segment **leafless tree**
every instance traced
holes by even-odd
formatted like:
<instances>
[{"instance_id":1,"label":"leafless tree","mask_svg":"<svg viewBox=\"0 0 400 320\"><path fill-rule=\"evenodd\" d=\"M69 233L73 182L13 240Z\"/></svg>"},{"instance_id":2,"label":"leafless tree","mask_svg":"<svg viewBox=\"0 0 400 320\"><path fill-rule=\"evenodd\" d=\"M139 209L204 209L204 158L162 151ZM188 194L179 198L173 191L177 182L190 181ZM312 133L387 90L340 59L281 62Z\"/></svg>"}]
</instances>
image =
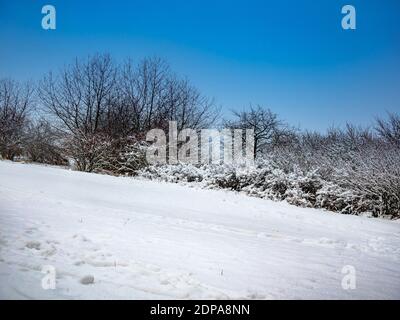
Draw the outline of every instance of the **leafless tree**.
<instances>
[{"instance_id":1,"label":"leafless tree","mask_svg":"<svg viewBox=\"0 0 400 320\"><path fill-rule=\"evenodd\" d=\"M39 90L39 95L45 110L52 118L57 129L67 135L66 143L69 156L75 160L78 169L85 171L94 171L100 153L104 152L102 148L106 144L104 140L108 138L105 133L107 126L106 118L109 113L109 108L114 105L112 100L115 96L116 76L116 69L109 55L96 55L83 61L76 60L74 64L65 68L55 77L51 72L42 80Z\"/></svg>"},{"instance_id":2,"label":"leafless tree","mask_svg":"<svg viewBox=\"0 0 400 320\"><path fill-rule=\"evenodd\" d=\"M288 137L292 136L293 130L284 124L284 122L277 118L279 117L269 109L258 106L256 107L250 106L249 110L239 112L233 111L235 119L232 121L226 121L224 126L232 128L254 129L254 154L257 155L271 147L284 143Z\"/></svg>"},{"instance_id":3,"label":"leafless tree","mask_svg":"<svg viewBox=\"0 0 400 320\"><path fill-rule=\"evenodd\" d=\"M121 80L120 81L127 113L131 115L130 119L132 119L130 135L134 134L137 138L144 137L147 131L154 128L162 129L167 133L169 121L177 121L177 131L187 128L195 129L206 128L214 124L219 114L219 110L215 106L213 101L204 96L186 79L182 79L172 73L169 66L164 60L157 58L147 58L134 65L131 60L127 60L122 67Z\"/></svg>"},{"instance_id":4,"label":"leafless tree","mask_svg":"<svg viewBox=\"0 0 400 320\"><path fill-rule=\"evenodd\" d=\"M169 67L164 61L158 58L149 58L142 60L139 64L134 65L131 60L126 61L122 69L122 74L121 85L128 108L132 116L133 121L132 125L134 132L145 132L153 127L164 112L165 104L163 98L165 90L165 85L169 72Z\"/></svg>"},{"instance_id":5,"label":"leafless tree","mask_svg":"<svg viewBox=\"0 0 400 320\"><path fill-rule=\"evenodd\" d=\"M376 123L377 121L376 129L378 133L383 139L389 143L394 145L400 148L400 115L395 113L389 113L388 116L388 120L380 119L382 118L377 118Z\"/></svg>"},{"instance_id":6,"label":"leafless tree","mask_svg":"<svg viewBox=\"0 0 400 320\"><path fill-rule=\"evenodd\" d=\"M202 95L196 88L191 85L187 79L180 80L173 77L166 82L166 91L165 96L167 116L168 120L172 120L177 121L177 128L179 131L185 128L197 129L208 128L214 125L219 115L219 109L215 108L213 100Z\"/></svg>"},{"instance_id":7,"label":"leafless tree","mask_svg":"<svg viewBox=\"0 0 400 320\"><path fill-rule=\"evenodd\" d=\"M202 95L186 80L181 80L171 73L169 67L163 60L156 58L145 59L135 65L129 59L121 66L116 66L108 55L96 55L83 61L78 59L73 65L68 66L55 76L50 72L41 82L39 93L44 109L52 119L51 123L61 132L65 135L64 143L69 155L75 162L78 170L91 171L99 169L103 163L111 163L126 149L126 145L134 141L138 142L145 137L147 131L154 128L168 129L168 120L177 120L180 129L186 126L193 128L212 123L215 119L216 112L213 103ZM103 159L107 156L111 159Z\"/></svg>"},{"instance_id":8,"label":"leafless tree","mask_svg":"<svg viewBox=\"0 0 400 320\"><path fill-rule=\"evenodd\" d=\"M30 161L55 165L67 165L67 160L63 153L61 142L62 142L59 132L52 128L52 127L44 118L30 123L27 130L28 132L23 146L24 152Z\"/></svg>"},{"instance_id":9,"label":"leafless tree","mask_svg":"<svg viewBox=\"0 0 400 320\"><path fill-rule=\"evenodd\" d=\"M157 58L148 58L135 65L129 59L123 66L121 85L123 89L125 100L128 104L134 120L133 126L136 132L144 132L156 127L163 129L167 129L169 119L178 122L178 130L188 127L194 129L202 127L206 128L214 123L218 115L218 111L215 107L213 101L201 95L197 89L191 85L187 79L180 79L172 73L167 63L161 59Z\"/></svg>"},{"instance_id":10,"label":"leafless tree","mask_svg":"<svg viewBox=\"0 0 400 320\"><path fill-rule=\"evenodd\" d=\"M115 88L116 70L109 55L96 55L82 62L78 60L72 65L65 68L55 78L51 72L43 79L39 90L39 94L46 109L59 123L59 128L67 132L78 134L94 134L103 128L103 120L112 97L114 86Z\"/></svg>"},{"instance_id":11,"label":"leafless tree","mask_svg":"<svg viewBox=\"0 0 400 320\"><path fill-rule=\"evenodd\" d=\"M25 135L25 130L29 120L29 112L34 108L33 101L33 87L29 84L22 85L10 79L2 79L0 82L0 154L2 158L12 160L18 155L22 154L22 146Z\"/></svg>"}]
</instances>

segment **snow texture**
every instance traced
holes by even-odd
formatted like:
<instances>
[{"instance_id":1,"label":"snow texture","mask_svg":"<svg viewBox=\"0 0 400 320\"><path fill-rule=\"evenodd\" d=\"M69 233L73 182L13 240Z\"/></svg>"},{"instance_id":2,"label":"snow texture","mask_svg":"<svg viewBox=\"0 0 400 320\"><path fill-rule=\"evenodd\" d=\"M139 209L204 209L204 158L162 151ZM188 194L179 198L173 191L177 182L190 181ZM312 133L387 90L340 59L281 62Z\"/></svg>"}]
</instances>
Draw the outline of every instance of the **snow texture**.
<instances>
[{"instance_id":1,"label":"snow texture","mask_svg":"<svg viewBox=\"0 0 400 320\"><path fill-rule=\"evenodd\" d=\"M308 299L400 299L400 222L339 214L316 209L296 207L283 202L274 202L224 190L209 190L169 183L78 172L50 167L0 161L0 299L203 299ZM51 265L56 269L56 289L42 289L43 267ZM356 289L342 289L343 266L354 266L356 273Z\"/></svg>"}]
</instances>

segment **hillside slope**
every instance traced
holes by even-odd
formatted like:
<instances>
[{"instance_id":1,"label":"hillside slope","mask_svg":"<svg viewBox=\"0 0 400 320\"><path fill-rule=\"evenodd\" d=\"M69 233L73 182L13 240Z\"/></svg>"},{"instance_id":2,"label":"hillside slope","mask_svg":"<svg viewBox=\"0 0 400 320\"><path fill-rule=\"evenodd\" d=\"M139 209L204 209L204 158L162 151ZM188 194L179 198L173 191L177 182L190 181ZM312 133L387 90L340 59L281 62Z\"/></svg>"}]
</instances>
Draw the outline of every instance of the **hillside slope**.
<instances>
[{"instance_id":1,"label":"hillside slope","mask_svg":"<svg viewBox=\"0 0 400 320\"><path fill-rule=\"evenodd\" d=\"M0 161L0 298L28 298L87 299L91 298L160 299L247 298L251 299L314 298L352 299L359 298L400 298L400 222L343 215L311 209L305 209L225 191L203 190L172 184L76 172L57 168ZM355 266L356 274L356 290L342 290L342 268L347 265ZM41 285L44 265L55 266L57 280L55 290L44 290ZM81 284L84 276L94 276L94 283Z\"/></svg>"}]
</instances>

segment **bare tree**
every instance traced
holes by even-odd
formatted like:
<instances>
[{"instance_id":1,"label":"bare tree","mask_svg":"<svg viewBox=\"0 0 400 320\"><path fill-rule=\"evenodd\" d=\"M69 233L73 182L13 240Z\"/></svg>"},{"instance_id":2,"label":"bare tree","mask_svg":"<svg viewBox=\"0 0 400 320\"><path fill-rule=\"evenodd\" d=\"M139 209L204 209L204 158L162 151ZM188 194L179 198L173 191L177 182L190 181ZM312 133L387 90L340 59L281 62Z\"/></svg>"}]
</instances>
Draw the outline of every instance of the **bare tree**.
<instances>
[{"instance_id":1,"label":"bare tree","mask_svg":"<svg viewBox=\"0 0 400 320\"><path fill-rule=\"evenodd\" d=\"M161 59L157 58L149 58L142 60L138 65L133 65L132 61L128 60L123 67L121 85L127 103L134 120L133 126L136 132L143 132L155 128L167 129L169 120L174 120L178 122L178 130L188 127L195 129L202 127L207 127L214 123L218 115L218 111L215 107L213 101L201 95L199 91L189 83L188 79L180 79L172 73L167 63Z\"/></svg>"},{"instance_id":2,"label":"bare tree","mask_svg":"<svg viewBox=\"0 0 400 320\"><path fill-rule=\"evenodd\" d=\"M22 154L22 146L26 127L29 121L29 113L33 107L33 87L28 84L22 85L10 79L0 80L0 154L2 158L12 160L18 155Z\"/></svg>"},{"instance_id":3,"label":"bare tree","mask_svg":"<svg viewBox=\"0 0 400 320\"><path fill-rule=\"evenodd\" d=\"M129 60L123 65L121 79L121 87L124 94L124 101L127 112L133 120L130 133L138 137L144 137L147 131L154 128L159 128L168 131L168 121L177 121L177 128L179 131L185 128L197 129L206 128L214 124L219 114L219 110L215 106L213 100L209 99L201 94L187 79L181 79L171 72L167 63L161 59L157 58L147 58L135 65Z\"/></svg>"},{"instance_id":4,"label":"bare tree","mask_svg":"<svg viewBox=\"0 0 400 320\"><path fill-rule=\"evenodd\" d=\"M198 129L211 127L215 122L219 115L219 109L215 108L214 101L202 95L196 88L191 85L187 79L180 80L173 77L168 80L166 84L166 96L165 94L167 116L169 120L177 121L177 128L179 131L185 128Z\"/></svg>"},{"instance_id":5,"label":"bare tree","mask_svg":"<svg viewBox=\"0 0 400 320\"><path fill-rule=\"evenodd\" d=\"M108 55L96 55L83 62L76 60L75 64L69 66L63 70L55 78L51 72L43 79L39 91L39 95L46 109L58 122L59 129L76 134L93 134L102 129L103 123L103 118L106 113L115 86L116 72L111 59Z\"/></svg>"},{"instance_id":6,"label":"bare tree","mask_svg":"<svg viewBox=\"0 0 400 320\"><path fill-rule=\"evenodd\" d=\"M131 114L133 118L133 129L137 132L143 132L151 129L162 116L161 115L165 110L164 91L165 93L165 83L169 75L169 67L164 61L158 58L148 58L143 60L136 66L129 60L125 63L122 69L122 77L121 84L123 92Z\"/></svg>"},{"instance_id":7,"label":"bare tree","mask_svg":"<svg viewBox=\"0 0 400 320\"><path fill-rule=\"evenodd\" d=\"M24 142L24 151L29 159L30 161L57 165L66 165L67 161L63 154L61 142L61 137L57 131L44 119L41 119L37 121L29 124L27 137Z\"/></svg>"},{"instance_id":8,"label":"bare tree","mask_svg":"<svg viewBox=\"0 0 400 320\"><path fill-rule=\"evenodd\" d=\"M55 78L52 73L45 77L40 85L39 94L45 110L54 119L56 128L67 135L66 143L68 154L76 163L79 170L88 171L93 171L100 154L104 153L103 148L106 144L104 140L107 139L106 130L108 124L106 120L109 113L109 108L114 105L112 101L115 97L116 75L116 69L109 55L96 55L83 61L76 60L75 64L68 66Z\"/></svg>"},{"instance_id":9,"label":"bare tree","mask_svg":"<svg viewBox=\"0 0 400 320\"><path fill-rule=\"evenodd\" d=\"M234 112L235 119L232 121L226 121L225 126L232 128L250 129L254 129L254 153L255 155L259 154L268 147L272 147L278 144L285 138L291 135L291 131L282 121L278 119L278 116L269 109L263 108L260 106L255 107L251 106L248 111Z\"/></svg>"},{"instance_id":10,"label":"bare tree","mask_svg":"<svg viewBox=\"0 0 400 320\"><path fill-rule=\"evenodd\" d=\"M168 120L177 120L180 129L186 126L193 128L212 123L215 119L216 112L212 101L204 97L186 80L181 80L171 73L169 67L163 60L156 58L148 58L135 65L129 59L121 67L115 66L109 55L96 55L83 61L78 60L72 65L65 68L55 77L51 72L41 82L39 93L44 109L53 119L52 124L65 135L64 144L68 154L75 162L79 170L90 171L101 169L104 163L114 162L132 141L138 142L144 138L148 130L155 128L168 129Z\"/></svg>"},{"instance_id":11,"label":"bare tree","mask_svg":"<svg viewBox=\"0 0 400 320\"><path fill-rule=\"evenodd\" d=\"M376 123L377 121L376 129L381 138L382 138L389 143L394 145L398 147L400 147L400 115L395 113L389 113L388 116L388 120L384 120L380 118L377 118Z\"/></svg>"}]
</instances>

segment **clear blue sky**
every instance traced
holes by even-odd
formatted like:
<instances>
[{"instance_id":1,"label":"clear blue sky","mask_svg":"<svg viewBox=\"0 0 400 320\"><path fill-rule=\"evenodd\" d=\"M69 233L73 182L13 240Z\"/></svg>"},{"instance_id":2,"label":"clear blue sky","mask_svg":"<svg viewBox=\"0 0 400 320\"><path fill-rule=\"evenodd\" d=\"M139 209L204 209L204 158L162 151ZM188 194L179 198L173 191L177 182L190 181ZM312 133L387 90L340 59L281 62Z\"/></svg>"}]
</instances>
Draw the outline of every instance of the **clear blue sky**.
<instances>
[{"instance_id":1,"label":"clear blue sky","mask_svg":"<svg viewBox=\"0 0 400 320\"><path fill-rule=\"evenodd\" d=\"M83 57L98 52L108 52L118 60L128 57L138 59L147 56L159 56L166 59L177 73L188 78L205 94L214 98L224 110L245 108L251 103L269 107L290 123L305 128L322 130L333 124L342 125L347 121L367 125L374 117L387 111L400 111L400 0L357 0L341 1L333 0L227 1L188 1L142 1L100 1L51 0L45 1L0 0L0 77L9 76L20 80L40 78L44 73L69 63L76 57ZM354 4L357 14L357 30L346 30L341 29L341 7L346 4ZM57 29L45 31L41 27L41 7L46 4L53 4L57 11Z\"/></svg>"}]
</instances>

